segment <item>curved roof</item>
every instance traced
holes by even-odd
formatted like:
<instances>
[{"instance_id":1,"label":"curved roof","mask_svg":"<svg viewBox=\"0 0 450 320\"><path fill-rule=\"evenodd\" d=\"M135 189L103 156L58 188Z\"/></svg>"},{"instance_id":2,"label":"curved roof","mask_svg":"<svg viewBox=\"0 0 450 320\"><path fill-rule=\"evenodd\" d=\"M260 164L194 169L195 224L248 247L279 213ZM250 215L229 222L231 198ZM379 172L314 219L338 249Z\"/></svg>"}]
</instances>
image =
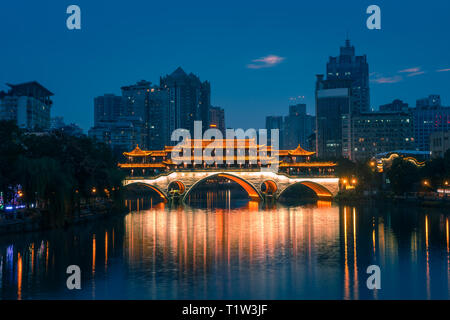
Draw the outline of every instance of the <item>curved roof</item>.
<instances>
[{"instance_id":1,"label":"curved roof","mask_svg":"<svg viewBox=\"0 0 450 320\"><path fill-rule=\"evenodd\" d=\"M144 151L140 149L138 145L137 145L135 149L133 151L129 152L124 152L123 154L126 156L147 156L151 154L151 151Z\"/></svg>"},{"instance_id":2,"label":"curved roof","mask_svg":"<svg viewBox=\"0 0 450 320\"><path fill-rule=\"evenodd\" d=\"M315 154L315 152L309 151L306 150L301 147L300 144L299 144L296 149L292 150L279 150L279 155L282 156L311 156Z\"/></svg>"}]
</instances>

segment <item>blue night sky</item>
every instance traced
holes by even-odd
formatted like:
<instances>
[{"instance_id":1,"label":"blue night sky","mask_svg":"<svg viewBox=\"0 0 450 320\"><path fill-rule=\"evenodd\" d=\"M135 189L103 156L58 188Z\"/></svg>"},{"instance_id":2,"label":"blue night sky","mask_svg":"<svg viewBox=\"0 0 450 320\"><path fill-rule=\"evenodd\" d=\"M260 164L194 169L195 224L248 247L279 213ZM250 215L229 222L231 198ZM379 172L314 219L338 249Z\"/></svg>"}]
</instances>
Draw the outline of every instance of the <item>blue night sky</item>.
<instances>
[{"instance_id":1,"label":"blue night sky","mask_svg":"<svg viewBox=\"0 0 450 320\"><path fill-rule=\"evenodd\" d=\"M450 70L442 71L450 68L450 1L366 1L362 0L332 1L264 1L216 1L179 0L163 1L95 1L91 0L55 1L5 1L0 3L0 89L8 89L4 84L36 80L55 93L52 116L64 116L66 123L75 122L86 130L93 124L93 98L104 93L120 93L120 87L144 79L158 84L160 75L169 74L181 65L185 71L195 73L203 80L212 81L212 104L226 108L226 127L264 127L265 115L283 115L288 113L289 97L304 96L299 102L306 102L310 113L314 113L314 96L315 74L324 73L328 56L337 56L348 32L357 54L367 54L371 75L371 105L375 108L398 97L414 106L415 100L433 93L440 94L444 105L450 105ZM381 7L382 30L367 30L365 9L373 3ZM81 6L82 30L71 30L66 29L66 7L72 4Z\"/></svg>"}]
</instances>

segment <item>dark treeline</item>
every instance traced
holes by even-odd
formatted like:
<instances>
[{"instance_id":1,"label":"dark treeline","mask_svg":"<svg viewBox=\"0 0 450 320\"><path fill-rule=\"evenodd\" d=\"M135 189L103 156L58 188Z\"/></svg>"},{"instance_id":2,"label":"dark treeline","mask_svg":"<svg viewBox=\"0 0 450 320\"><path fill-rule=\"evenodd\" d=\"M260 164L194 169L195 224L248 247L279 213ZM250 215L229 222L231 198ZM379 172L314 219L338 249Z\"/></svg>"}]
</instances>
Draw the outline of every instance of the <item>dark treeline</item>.
<instances>
[{"instance_id":1,"label":"dark treeline","mask_svg":"<svg viewBox=\"0 0 450 320\"><path fill-rule=\"evenodd\" d=\"M47 134L28 134L17 127L16 123L9 121L0 121L0 190L3 194L4 202L8 203L16 199L19 185L22 191L20 201L29 207L33 204L38 208L49 213L58 220L62 221L70 219L82 207L91 204L93 199L111 200L110 203L119 205L121 182L124 174L117 168L117 162L109 147L104 144L98 143L85 136L79 137L70 136L58 131Z\"/></svg>"},{"instance_id":2,"label":"dark treeline","mask_svg":"<svg viewBox=\"0 0 450 320\"><path fill-rule=\"evenodd\" d=\"M383 173L378 172L373 164L370 160L363 162L355 162L345 159L338 160L338 165L336 172L339 177L354 177L358 180L355 186L355 192L369 191L374 190L382 190L397 195L403 195L409 192L426 192L435 191L440 188L445 188L450 187L450 150L447 150L444 157L431 159L425 162L425 166L417 166L411 162L402 158L397 158L393 160L391 166L385 169Z\"/></svg>"}]
</instances>

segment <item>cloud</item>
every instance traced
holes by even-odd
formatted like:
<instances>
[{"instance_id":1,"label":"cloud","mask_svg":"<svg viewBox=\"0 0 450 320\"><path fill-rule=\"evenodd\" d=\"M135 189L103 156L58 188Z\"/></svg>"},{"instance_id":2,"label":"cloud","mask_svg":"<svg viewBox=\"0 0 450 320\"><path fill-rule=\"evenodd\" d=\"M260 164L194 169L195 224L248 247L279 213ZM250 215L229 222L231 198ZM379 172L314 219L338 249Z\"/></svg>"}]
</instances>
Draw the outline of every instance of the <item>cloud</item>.
<instances>
[{"instance_id":1,"label":"cloud","mask_svg":"<svg viewBox=\"0 0 450 320\"><path fill-rule=\"evenodd\" d=\"M424 71L420 71L416 72L410 73L406 76L411 77L412 77L423 74L426 72Z\"/></svg>"},{"instance_id":2,"label":"cloud","mask_svg":"<svg viewBox=\"0 0 450 320\"><path fill-rule=\"evenodd\" d=\"M446 72L450 71L450 68L443 68L445 69L439 69L435 71L437 72Z\"/></svg>"},{"instance_id":3,"label":"cloud","mask_svg":"<svg viewBox=\"0 0 450 320\"><path fill-rule=\"evenodd\" d=\"M247 65L247 68L253 69L257 69L273 67L277 65L282 62L286 58L275 55L269 55L267 56L252 60L252 63Z\"/></svg>"},{"instance_id":4,"label":"cloud","mask_svg":"<svg viewBox=\"0 0 450 320\"><path fill-rule=\"evenodd\" d=\"M379 75L377 78L373 79L371 79L371 82L374 82L380 84L392 83L396 83L399 82L403 80L403 77L398 75L397 76L389 77L384 77Z\"/></svg>"},{"instance_id":5,"label":"cloud","mask_svg":"<svg viewBox=\"0 0 450 320\"><path fill-rule=\"evenodd\" d=\"M402 73L415 73L420 72L421 68L419 67L414 67L412 68L404 69L397 72Z\"/></svg>"},{"instance_id":6,"label":"cloud","mask_svg":"<svg viewBox=\"0 0 450 320\"><path fill-rule=\"evenodd\" d=\"M420 68L422 67L411 67L413 68L409 68L398 71L398 73L406 73L408 77L412 77L416 76L427 73Z\"/></svg>"}]
</instances>

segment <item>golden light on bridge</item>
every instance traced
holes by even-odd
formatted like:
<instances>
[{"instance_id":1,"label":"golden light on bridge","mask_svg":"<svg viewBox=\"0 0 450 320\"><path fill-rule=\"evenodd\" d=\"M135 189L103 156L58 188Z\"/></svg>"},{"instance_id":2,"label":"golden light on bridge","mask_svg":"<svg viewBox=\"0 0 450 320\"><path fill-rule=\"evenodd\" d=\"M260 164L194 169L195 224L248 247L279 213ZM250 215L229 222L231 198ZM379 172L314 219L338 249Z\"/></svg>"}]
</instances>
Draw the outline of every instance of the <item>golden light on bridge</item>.
<instances>
[{"instance_id":1,"label":"golden light on bridge","mask_svg":"<svg viewBox=\"0 0 450 320\"><path fill-rule=\"evenodd\" d=\"M249 196L252 200L257 201L261 200L261 198L257 191L256 192L255 188L245 181L244 180L232 175L224 174L218 174L219 178L220 177L226 178L237 183L247 192Z\"/></svg>"}]
</instances>

